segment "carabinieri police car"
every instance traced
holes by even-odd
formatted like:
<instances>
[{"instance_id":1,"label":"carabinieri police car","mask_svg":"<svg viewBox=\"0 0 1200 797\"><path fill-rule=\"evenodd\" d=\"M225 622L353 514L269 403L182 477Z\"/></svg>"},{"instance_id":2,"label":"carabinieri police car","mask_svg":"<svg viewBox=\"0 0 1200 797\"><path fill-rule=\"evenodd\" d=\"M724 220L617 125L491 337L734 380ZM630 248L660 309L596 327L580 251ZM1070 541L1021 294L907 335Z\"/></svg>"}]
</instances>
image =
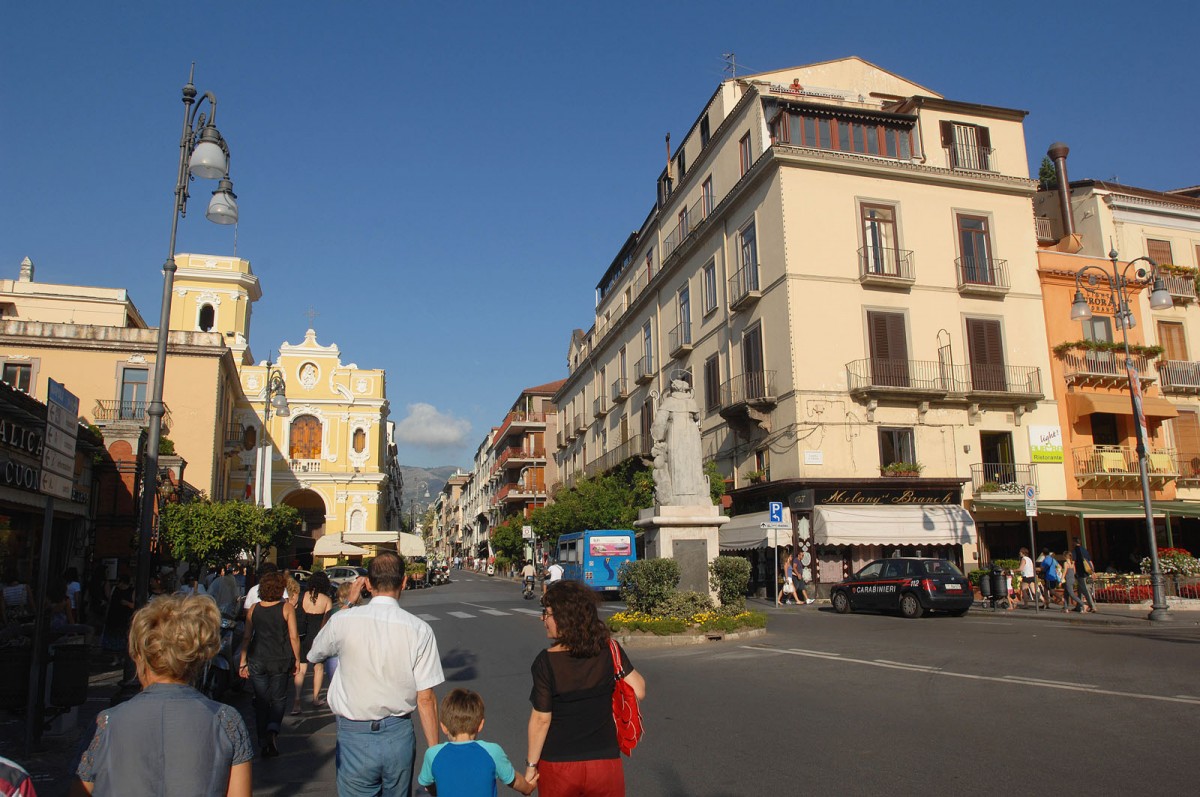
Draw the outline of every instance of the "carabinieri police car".
<instances>
[{"instance_id":1,"label":"carabinieri police car","mask_svg":"<svg viewBox=\"0 0 1200 797\"><path fill-rule=\"evenodd\" d=\"M887 558L872 561L848 579L835 585L831 592L831 603L839 614L862 609L885 611L898 611L906 618L919 618L927 611L945 611L955 616L963 616L974 603L970 582L954 564L944 559L928 558Z\"/></svg>"}]
</instances>

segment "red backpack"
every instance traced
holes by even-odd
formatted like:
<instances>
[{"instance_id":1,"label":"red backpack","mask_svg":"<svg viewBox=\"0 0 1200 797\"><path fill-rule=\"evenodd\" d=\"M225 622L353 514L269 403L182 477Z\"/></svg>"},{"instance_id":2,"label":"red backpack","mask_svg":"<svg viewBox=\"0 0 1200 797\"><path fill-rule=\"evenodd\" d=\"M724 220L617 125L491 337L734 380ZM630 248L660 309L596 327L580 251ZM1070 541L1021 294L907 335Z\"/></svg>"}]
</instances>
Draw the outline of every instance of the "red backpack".
<instances>
[{"instance_id":1,"label":"red backpack","mask_svg":"<svg viewBox=\"0 0 1200 797\"><path fill-rule=\"evenodd\" d=\"M642 737L644 732L641 714L637 699L633 689L625 680L625 673L622 668L619 650L616 642L610 639L609 645L613 661L615 680L613 695L613 713L619 749L624 755L629 756Z\"/></svg>"}]
</instances>

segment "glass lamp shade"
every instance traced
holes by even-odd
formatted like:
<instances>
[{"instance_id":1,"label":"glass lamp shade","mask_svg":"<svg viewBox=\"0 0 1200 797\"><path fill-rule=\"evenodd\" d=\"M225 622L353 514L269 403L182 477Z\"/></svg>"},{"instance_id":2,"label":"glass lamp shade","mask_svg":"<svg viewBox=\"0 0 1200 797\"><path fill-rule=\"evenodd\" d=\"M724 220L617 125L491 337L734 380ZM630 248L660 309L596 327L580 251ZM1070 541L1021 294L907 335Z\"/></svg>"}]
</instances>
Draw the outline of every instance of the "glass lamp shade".
<instances>
[{"instance_id":1,"label":"glass lamp shade","mask_svg":"<svg viewBox=\"0 0 1200 797\"><path fill-rule=\"evenodd\" d=\"M1159 278L1154 281L1153 288L1150 298L1150 305L1152 309L1160 310L1170 308L1173 304L1173 300L1162 279Z\"/></svg>"},{"instance_id":2,"label":"glass lamp shade","mask_svg":"<svg viewBox=\"0 0 1200 797\"><path fill-rule=\"evenodd\" d=\"M289 410L287 399L285 395L280 393L272 397L271 404L276 413L282 415L286 415Z\"/></svg>"},{"instance_id":3,"label":"glass lamp shade","mask_svg":"<svg viewBox=\"0 0 1200 797\"><path fill-rule=\"evenodd\" d=\"M238 211L236 197L232 190L232 182L227 179L222 179L219 184L218 189L214 191L205 216L212 222L224 225L235 224L238 220Z\"/></svg>"},{"instance_id":4,"label":"glass lamp shade","mask_svg":"<svg viewBox=\"0 0 1200 797\"><path fill-rule=\"evenodd\" d=\"M1071 309L1070 316L1072 320L1084 320L1092 317L1092 313L1088 304L1081 291L1077 291Z\"/></svg>"},{"instance_id":5,"label":"glass lamp shade","mask_svg":"<svg viewBox=\"0 0 1200 797\"><path fill-rule=\"evenodd\" d=\"M228 161L224 151L220 144L220 137L213 128L206 128L199 143L195 147L189 162L189 170L194 176L205 179L219 179L225 176L228 170ZM211 136L208 131L213 131Z\"/></svg>"}]
</instances>

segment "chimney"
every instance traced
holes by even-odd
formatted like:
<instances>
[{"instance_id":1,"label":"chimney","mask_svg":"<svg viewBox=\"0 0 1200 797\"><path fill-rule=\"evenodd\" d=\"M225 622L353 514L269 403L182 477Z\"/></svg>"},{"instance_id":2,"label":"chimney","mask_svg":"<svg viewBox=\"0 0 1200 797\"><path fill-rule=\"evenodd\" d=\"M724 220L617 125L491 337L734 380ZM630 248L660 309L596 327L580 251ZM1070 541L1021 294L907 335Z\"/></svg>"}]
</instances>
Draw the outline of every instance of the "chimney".
<instances>
[{"instance_id":1,"label":"chimney","mask_svg":"<svg viewBox=\"0 0 1200 797\"><path fill-rule=\"evenodd\" d=\"M28 256L21 261L18 281L23 282L32 282L34 274L34 265Z\"/></svg>"},{"instance_id":2,"label":"chimney","mask_svg":"<svg viewBox=\"0 0 1200 797\"><path fill-rule=\"evenodd\" d=\"M1050 147L1047 154L1053 162L1055 167L1064 238L1074 236L1075 232L1070 202L1070 189L1067 175L1066 160L1070 148L1063 142L1055 142Z\"/></svg>"}]
</instances>

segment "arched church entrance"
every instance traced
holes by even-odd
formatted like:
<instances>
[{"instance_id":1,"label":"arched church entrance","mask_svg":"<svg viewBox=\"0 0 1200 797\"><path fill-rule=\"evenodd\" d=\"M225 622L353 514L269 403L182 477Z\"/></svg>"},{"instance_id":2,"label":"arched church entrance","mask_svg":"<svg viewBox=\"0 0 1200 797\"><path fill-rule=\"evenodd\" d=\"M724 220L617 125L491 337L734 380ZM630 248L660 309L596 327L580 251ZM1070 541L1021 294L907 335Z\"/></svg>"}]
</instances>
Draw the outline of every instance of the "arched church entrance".
<instances>
[{"instance_id":1,"label":"arched church entrance","mask_svg":"<svg viewBox=\"0 0 1200 797\"><path fill-rule=\"evenodd\" d=\"M294 507L301 515L301 529L294 538L289 550L280 552L279 563L284 568L294 565L303 569L311 569L313 562L313 547L316 541L324 532L327 510L324 500L317 492L307 489L302 489L290 493L282 499L281 503Z\"/></svg>"}]
</instances>

